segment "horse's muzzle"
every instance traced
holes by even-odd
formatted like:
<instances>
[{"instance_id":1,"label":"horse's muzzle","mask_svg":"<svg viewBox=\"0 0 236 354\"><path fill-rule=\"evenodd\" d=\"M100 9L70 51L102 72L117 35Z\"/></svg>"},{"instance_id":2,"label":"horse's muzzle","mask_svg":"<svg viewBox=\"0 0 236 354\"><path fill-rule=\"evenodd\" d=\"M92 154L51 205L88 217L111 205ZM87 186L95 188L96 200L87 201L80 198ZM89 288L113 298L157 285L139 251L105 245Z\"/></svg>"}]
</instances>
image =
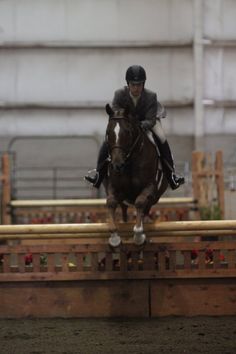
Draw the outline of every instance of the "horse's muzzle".
<instances>
[{"instance_id":1,"label":"horse's muzzle","mask_svg":"<svg viewBox=\"0 0 236 354\"><path fill-rule=\"evenodd\" d=\"M123 172L123 171L125 167L125 163L118 163L120 164L116 163L111 163L112 169L116 172Z\"/></svg>"}]
</instances>

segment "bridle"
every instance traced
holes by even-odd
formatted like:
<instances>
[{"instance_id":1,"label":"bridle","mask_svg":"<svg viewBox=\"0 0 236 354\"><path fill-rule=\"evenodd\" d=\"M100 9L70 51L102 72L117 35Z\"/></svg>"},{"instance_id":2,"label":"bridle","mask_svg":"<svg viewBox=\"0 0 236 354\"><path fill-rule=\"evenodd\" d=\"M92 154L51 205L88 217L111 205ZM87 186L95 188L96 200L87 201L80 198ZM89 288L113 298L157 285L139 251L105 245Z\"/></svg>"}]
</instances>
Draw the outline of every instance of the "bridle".
<instances>
[{"instance_id":1,"label":"bridle","mask_svg":"<svg viewBox=\"0 0 236 354\"><path fill-rule=\"evenodd\" d=\"M138 133L138 135L127 153L125 152L123 147L121 146L116 144L111 147L110 149L111 153L114 149L120 149L124 154L125 155L124 160L124 165L127 165L128 162L138 144L138 143L141 138L142 134L141 130L139 130ZM126 117L120 116L118 117L112 117L108 118L111 120L115 120L117 121L123 119L127 119ZM111 157L109 153L109 157L108 159L111 163ZM106 135L107 137L107 132ZM142 145L141 146L142 148Z\"/></svg>"}]
</instances>

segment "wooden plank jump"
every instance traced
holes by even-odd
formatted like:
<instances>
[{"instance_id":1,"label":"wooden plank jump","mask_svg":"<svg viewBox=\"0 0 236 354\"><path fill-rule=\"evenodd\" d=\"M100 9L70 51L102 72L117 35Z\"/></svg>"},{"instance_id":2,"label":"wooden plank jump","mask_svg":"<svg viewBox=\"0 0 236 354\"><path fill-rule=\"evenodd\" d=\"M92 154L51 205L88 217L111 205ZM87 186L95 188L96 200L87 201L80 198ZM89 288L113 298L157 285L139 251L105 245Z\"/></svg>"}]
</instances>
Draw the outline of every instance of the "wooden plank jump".
<instances>
[{"instance_id":1,"label":"wooden plank jump","mask_svg":"<svg viewBox=\"0 0 236 354\"><path fill-rule=\"evenodd\" d=\"M150 317L174 315L190 316L199 315L236 315L236 220L225 220L223 221L165 222L146 225L153 239L140 250L132 241L132 225L120 224L120 229L129 234L119 249L115 251L107 245L108 224L48 225L1 225L0 230L0 317L69 317L117 317L121 316L138 317ZM208 241L195 242L193 238L194 232L208 232ZM94 242L87 238L80 242L86 233L93 235ZM169 235L169 241L164 243L159 234ZM210 239L219 232L221 236L220 240ZM50 243L42 238L46 235ZM27 242L27 236L33 240Z\"/></svg>"},{"instance_id":2,"label":"wooden plank jump","mask_svg":"<svg viewBox=\"0 0 236 354\"><path fill-rule=\"evenodd\" d=\"M105 210L105 200L73 200L15 201L11 200L10 170L9 161L6 156L3 160L4 173L1 179L3 184L2 221L4 225L0 225L0 318L18 318L31 316L36 317L148 317L175 315L187 316L202 315L236 315L236 220L182 221L157 221L145 224L148 241L146 245L141 249L134 245L132 239L133 223L119 224L119 231L123 239L121 247L115 251L108 246L109 228L102 214L100 222L92 223L82 222L88 215L91 222L94 213L101 209ZM193 172L194 188L193 198L163 198L160 202L159 208L166 208L170 214L175 210L178 218L182 220L192 208L196 209L196 205L205 206L204 197L200 199L202 191L206 189L208 179L217 181L219 201L223 201L222 186L223 177L222 170L222 154L218 154L218 162L213 169L206 169L203 162L204 156L195 155ZM61 212L68 215L79 209L83 215L79 222L55 224L49 222L53 216L57 222ZM10 225L17 217L26 225ZM198 236L207 236L207 241L198 238ZM207 195L208 200L216 193ZM36 224L41 219L44 224ZM96 221L100 220L96 213ZM223 207L220 213L223 217Z\"/></svg>"}]
</instances>

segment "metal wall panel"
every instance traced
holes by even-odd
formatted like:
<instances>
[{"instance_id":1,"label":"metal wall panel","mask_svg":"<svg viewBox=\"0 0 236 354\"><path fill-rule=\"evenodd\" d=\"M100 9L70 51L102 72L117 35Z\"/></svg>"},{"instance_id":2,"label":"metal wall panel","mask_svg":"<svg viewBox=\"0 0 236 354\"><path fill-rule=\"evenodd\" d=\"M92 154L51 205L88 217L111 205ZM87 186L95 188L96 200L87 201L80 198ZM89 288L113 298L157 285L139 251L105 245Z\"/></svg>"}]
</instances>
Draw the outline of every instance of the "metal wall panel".
<instances>
[{"instance_id":1,"label":"metal wall panel","mask_svg":"<svg viewBox=\"0 0 236 354\"><path fill-rule=\"evenodd\" d=\"M9 110L5 110L0 113L0 131L2 136L36 136L40 135L44 136L51 135L49 136L95 134L101 135L101 140L104 135L107 123L107 116L104 108L91 110L84 109L66 110L52 109L48 110L44 109L37 110L33 109ZM175 109L167 109L167 118L161 120L167 134L174 135L183 135L183 126L185 127L184 131L184 135L191 136L192 134L194 123L191 109Z\"/></svg>"},{"instance_id":2,"label":"metal wall panel","mask_svg":"<svg viewBox=\"0 0 236 354\"><path fill-rule=\"evenodd\" d=\"M112 99L113 91L124 84L124 73L129 64L140 63L146 67L148 76L147 87L156 91L160 100L168 104L168 118L162 122L168 134L179 136L183 135L195 138L197 129L202 123L202 117L195 115L197 85L203 80L204 125L203 130L204 140L215 134L223 134L226 141L228 134L236 134L236 127L234 118L236 109L236 71L235 67L236 51L236 24L235 20L236 0L68 0L20 0L1 0L0 7L0 136L51 134L61 135L65 134L99 133L102 137L105 124L102 108L106 102ZM203 46L203 77L196 77L196 45ZM196 26L202 22L202 37L196 44ZM203 18L196 18L197 5ZM234 148L229 143L229 150Z\"/></svg>"},{"instance_id":3,"label":"metal wall panel","mask_svg":"<svg viewBox=\"0 0 236 354\"><path fill-rule=\"evenodd\" d=\"M1 28L0 35L0 40L17 41L53 41L57 40L74 41L126 41L130 40L139 41L145 40L152 41L175 40L179 39L184 40L190 40L192 37L192 3L188 0L86 0L42 0L38 1L30 0L2 0L0 3L0 24Z\"/></svg>"},{"instance_id":4,"label":"metal wall panel","mask_svg":"<svg viewBox=\"0 0 236 354\"><path fill-rule=\"evenodd\" d=\"M148 79L147 86L157 92L162 100L193 100L193 80L192 76L193 66L192 53L190 49L150 49L145 50L137 49L116 50L118 49L83 49L56 51L51 49L17 50L2 50L0 57L0 100L30 103L55 102L93 102L106 101L112 98L114 90L125 85L125 72L127 67L133 63L139 63L146 67Z\"/></svg>"},{"instance_id":5,"label":"metal wall panel","mask_svg":"<svg viewBox=\"0 0 236 354\"><path fill-rule=\"evenodd\" d=\"M208 38L226 40L236 39L236 23L235 19L236 9L236 0L204 0L203 5L204 3L204 36Z\"/></svg>"},{"instance_id":6,"label":"metal wall panel","mask_svg":"<svg viewBox=\"0 0 236 354\"><path fill-rule=\"evenodd\" d=\"M236 100L236 71L235 67L236 57L236 48L220 48L206 48L205 53L204 83L205 89L204 95L206 99L219 100Z\"/></svg>"}]
</instances>

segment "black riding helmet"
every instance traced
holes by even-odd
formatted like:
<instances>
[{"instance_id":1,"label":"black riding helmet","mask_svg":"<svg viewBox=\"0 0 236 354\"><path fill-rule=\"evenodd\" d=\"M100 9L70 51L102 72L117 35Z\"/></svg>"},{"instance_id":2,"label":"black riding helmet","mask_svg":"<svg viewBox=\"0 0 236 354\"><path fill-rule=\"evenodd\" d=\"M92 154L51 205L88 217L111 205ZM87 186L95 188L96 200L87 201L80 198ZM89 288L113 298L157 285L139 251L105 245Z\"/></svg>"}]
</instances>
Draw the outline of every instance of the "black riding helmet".
<instances>
[{"instance_id":1,"label":"black riding helmet","mask_svg":"<svg viewBox=\"0 0 236 354\"><path fill-rule=\"evenodd\" d=\"M125 78L127 82L128 85L130 83L128 82L139 83L145 83L146 79L146 73L143 67L139 65L132 65L127 69Z\"/></svg>"}]
</instances>

